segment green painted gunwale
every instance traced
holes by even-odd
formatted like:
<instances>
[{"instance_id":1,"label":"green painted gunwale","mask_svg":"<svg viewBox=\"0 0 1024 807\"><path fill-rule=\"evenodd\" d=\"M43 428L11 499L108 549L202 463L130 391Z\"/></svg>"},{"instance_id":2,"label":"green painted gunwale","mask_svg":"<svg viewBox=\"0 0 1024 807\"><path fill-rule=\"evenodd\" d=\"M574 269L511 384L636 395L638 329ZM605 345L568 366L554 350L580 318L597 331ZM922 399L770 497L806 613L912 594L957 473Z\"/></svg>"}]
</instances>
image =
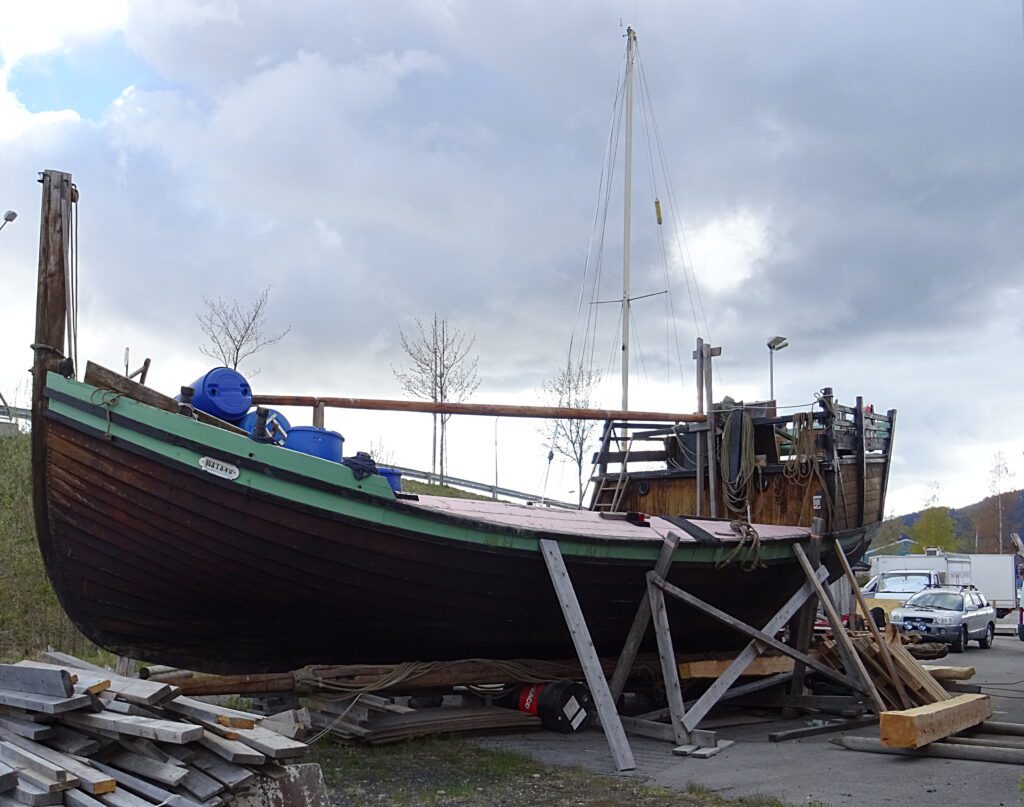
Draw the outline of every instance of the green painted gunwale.
<instances>
[{"instance_id":1,"label":"green painted gunwale","mask_svg":"<svg viewBox=\"0 0 1024 807\"><path fill-rule=\"evenodd\" d=\"M197 470L203 453L175 443L176 439L202 444L216 457L250 458L269 467L270 474L239 466L239 477L232 482L264 494L386 528L490 548L537 552L539 536L534 532L478 522L462 517L450 517L397 500L386 480L376 475L357 481L349 467L272 445L258 443L244 436L187 418L51 372L47 377L46 391L62 394L86 405L85 409L51 397L47 407L53 413L130 446L158 456L185 469ZM656 534L649 540L603 538L585 539L557 535L562 553L572 557L631 562L654 562L663 540ZM712 547L687 542L679 545L677 561L711 565L724 555L731 547ZM763 541L761 557L766 562L791 560L794 556L789 541ZM337 492L271 475L274 468L331 485ZM130 423L167 435L166 441L132 428ZM116 420L108 419L108 411L116 415Z\"/></svg>"}]
</instances>

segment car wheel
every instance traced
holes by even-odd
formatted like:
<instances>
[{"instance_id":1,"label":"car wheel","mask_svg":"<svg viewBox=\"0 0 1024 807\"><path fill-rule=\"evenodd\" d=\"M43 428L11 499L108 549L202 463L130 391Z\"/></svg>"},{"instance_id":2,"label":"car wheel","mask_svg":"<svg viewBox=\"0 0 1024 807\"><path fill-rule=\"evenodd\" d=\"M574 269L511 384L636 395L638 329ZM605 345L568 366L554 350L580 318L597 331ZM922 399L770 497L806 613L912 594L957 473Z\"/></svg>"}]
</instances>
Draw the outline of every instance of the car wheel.
<instances>
[{"instance_id":1,"label":"car wheel","mask_svg":"<svg viewBox=\"0 0 1024 807\"><path fill-rule=\"evenodd\" d=\"M881 628L885 628L886 624L886 616L885 611L881 608L876 607L871 610L870 614L877 627Z\"/></svg>"},{"instance_id":2,"label":"car wheel","mask_svg":"<svg viewBox=\"0 0 1024 807\"><path fill-rule=\"evenodd\" d=\"M994 626L992 622L987 624L985 636L979 640L979 646L984 649L987 649L991 647L994 640Z\"/></svg>"},{"instance_id":3,"label":"car wheel","mask_svg":"<svg viewBox=\"0 0 1024 807\"><path fill-rule=\"evenodd\" d=\"M962 626L959 634L956 640L952 644L951 648L954 653L963 653L966 647L968 639L968 634L966 626Z\"/></svg>"}]
</instances>

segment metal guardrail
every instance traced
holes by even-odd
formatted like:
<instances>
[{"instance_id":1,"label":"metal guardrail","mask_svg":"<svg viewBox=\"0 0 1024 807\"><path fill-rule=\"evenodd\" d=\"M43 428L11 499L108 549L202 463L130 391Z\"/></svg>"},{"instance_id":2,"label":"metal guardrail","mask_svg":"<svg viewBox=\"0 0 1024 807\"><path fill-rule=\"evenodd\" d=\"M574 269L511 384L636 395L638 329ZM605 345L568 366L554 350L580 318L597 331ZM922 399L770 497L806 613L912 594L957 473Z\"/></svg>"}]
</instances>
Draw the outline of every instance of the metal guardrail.
<instances>
[{"instance_id":1,"label":"metal guardrail","mask_svg":"<svg viewBox=\"0 0 1024 807\"><path fill-rule=\"evenodd\" d=\"M443 479L443 483L489 493L493 497L502 496L534 503L569 509L580 509L577 505L506 488L445 475ZM441 484L442 479L439 474L417 470L394 465L387 465L398 471L404 476L431 483Z\"/></svg>"},{"instance_id":2,"label":"metal guardrail","mask_svg":"<svg viewBox=\"0 0 1024 807\"><path fill-rule=\"evenodd\" d=\"M31 410L17 407L4 406L0 403L0 419L31 421Z\"/></svg>"}]
</instances>

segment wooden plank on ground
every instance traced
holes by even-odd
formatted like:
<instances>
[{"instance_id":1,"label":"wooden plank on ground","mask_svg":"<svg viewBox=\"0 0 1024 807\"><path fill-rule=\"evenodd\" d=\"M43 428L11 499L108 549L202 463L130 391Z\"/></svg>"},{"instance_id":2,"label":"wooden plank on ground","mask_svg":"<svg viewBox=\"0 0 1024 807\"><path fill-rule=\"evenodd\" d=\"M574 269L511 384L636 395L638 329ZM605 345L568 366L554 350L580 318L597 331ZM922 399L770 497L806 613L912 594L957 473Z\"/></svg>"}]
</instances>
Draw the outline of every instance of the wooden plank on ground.
<instances>
[{"instance_id":1,"label":"wooden plank on ground","mask_svg":"<svg viewBox=\"0 0 1024 807\"><path fill-rule=\"evenodd\" d=\"M258 727L250 729L236 729L238 741L273 759L289 759L305 755L309 749L305 743L292 740L268 729Z\"/></svg>"},{"instance_id":2,"label":"wooden plank on ground","mask_svg":"<svg viewBox=\"0 0 1024 807\"><path fill-rule=\"evenodd\" d=\"M679 676L684 679L703 678L717 678L728 669L732 662L732 658L725 659L712 659L683 662L679 664ZM742 676L764 676L793 671L794 666L794 660L784 655L767 656L763 655L755 658L742 672Z\"/></svg>"},{"instance_id":3,"label":"wooden plank on ground","mask_svg":"<svg viewBox=\"0 0 1024 807\"><path fill-rule=\"evenodd\" d=\"M34 740L40 740L53 737L56 733L54 726L24 720L11 716L0 716L0 729L19 736Z\"/></svg>"},{"instance_id":4,"label":"wooden plank on ground","mask_svg":"<svg viewBox=\"0 0 1024 807\"><path fill-rule=\"evenodd\" d=\"M49 746L65 753L81 756L90 756L102 747L100 741L94 738L76 731L66 726L58 725L53 726L54 731L53 736L47 738L45 743Z\"/></svg>"},{"instance_id":5,"label":"wooden plank on ground","mask_svg":"<svg viewBox=\"0 0 1024 807\"><path fill-rule=\"evenodd\" d=\"M12 690L0 689L0 704L30 711L48 714L59 714L87 707L91 704L90 696L86 694L76 695L69 697L61 697L22 692Z\"/></svg>"},{"instance_id":6,"label":"wooden plank on ground","mask_svg":"<svg viewBox=\"0 0 1024 807\"><path fill-rule=\"evenodd\" d=\"M238 741L224 738L210 731L199 728L202 732L199 741L201 745L229 762L240 764L249 764L260 765L264 763L266 759L265 755Z\"/></svg>"},{"instance_id":7,"label":"wooden plank on ground","mask_svg":"<svg viewBox=\"0 0 1024 807\"><path fill-rule=\"evenodd\" d=\"M84 764L78 759L43 745L21 737L11 737L10 742L32 753L65 770L79 781L78 787L95 796L113 790L115 786L114 781L100 773L88 765Z\"/></svg>"},{"instance_id":8,"label":"wooden plank on ground","mask_svg":"<svg viewBox=\"0 0 1024 807\"><path fill-rule=\"evenodd\" d=\"M64 720L74 726L81 728L113 732L119 735L133 736L177 744L183 744L200 739L204 732L200 726L164 720L125 715L109 714L81 714L74 713L66 715Z\"/></svg>"},{"instance_id":9,"label":"wooden plank on ground","mask_svg":"<svg viewBox=\"0 0 1024 807\"><path fill-rule=\"evenodd\" d=\"M181 695L162 704L162 708L185 716L219 724L226 727L248 729L254 728L260 720L260 716L196 700Z\"/></svg>"},{"instance_id":10,"label":"wooden plank on ground","mask_svg":"<svg viewBox=\"0 0 1024 807\"><path fill-rule=\"evenodd\" d=\"M88 670L78 670L51 664L46 662L38 662L26 659L18 662L13 666L29 675L43 675L50 676L63 674L73 679L75 691L84 691L90 694L96 694L109 688L110 682L108 677Z\"/></svg>"},{"instance_id":11,"label":"wooden plank on ground","mask_svg":"<svg viewBox=\"0 0 1024 807\"><path fill-rule=\"evenodd\" d=\"M64 768L50 761L12 743L7 741L0 741L0 754L8 764L21 769L40 773L48 778L61 783L73 778Z\"/></svg>"},{"instance_id":12,"label":"wooden plank on ground","mask_svg":"<svg viewBox=\"0 0 1024 807\"><path fill-rule=\"evenodd\" d=\"M105 671L98 677L92 670L60 666L48 663L24 660L16 664L47 669L65 669L70 673L77 676L80 682L89 681L110 680L109 690L117 693L122 699L142 705L153 705L161 703L180 694L180 689L169 684L120 676L110 671Z\"/></svg>"},{"instance_id":13,"label":"wooden plank on ground","mask_svg":"<svg viewBox=\"0 0 1024 807\"><path fill-rule=\"evenodd\" d=\"M64 797L64 801L67 807L103 807L103 803L80 790L73 789L65 792Z\"/></svg>"},{"instance_id":14,"label":"wooden plank on ground","mask_svg":"<svg viewBox=\"0 0 1024 807\"><path fill-rule=\"evenodd\" d=\"M44 660L51 665L58 666L65 669L75 668L89 671L95 673L102 673L106 672L104 668L78 658L70 654L54 651L46 651L40 654Z\"/></svg>"},{"instance_id":15,"label":"wooden plank on ground","mask_svg":"<svg viewBox=\"0 0 1024 807\"><path fill-rule=\"evenodd\" d=\"M186 768L187 773L180 786L190 793L201 802L205 802L213 798L226 790L226 785L213 777L194 767Z\"/></svg>"},{"instance_id":16,"label":"wooden plank on ground","mask_svg":"<svg viewBox=\"0 0 1024 807\"><path fill-rule=\"evenodd\" d=\"M14 791L14 797L20 803L34 807L38 807L61 804L63 800L63 794L59 791L52 792L37 786L23 777L19 777L17 785Z\"/></svg>"},{"instance_id":17,"label":"wooden plank on ground","mask_svg":"<svg viewBox=\"0 0 1024 807\"><path fill-rule=\"evenodd\" d=\"M0 664L0 688L17 691L62 698L66 698L74 695L74 682L70 674L65 670L56 670L33 668L8 664Z\"/></svg>"},{"instance_id":18,"label":"wooden plank on ground","mask_svg":"<svg viewBox=\"0 0 1024 807\"><path fill-rule=\"evenodd\" d=\"M178 786L188 773L185 768L161 762L142 755L126 751L112 755L107 761L110 765L125 772L146 778L155 782L172 787Z\"/></svg>"},{"instance_id":19,"label":"wooden plank on ground","mask_svg":"<svg viewBox=\"0 0 1024 807\"><path fill-rule=\"evenodd\" d=\"M5 792L15 788L17 781L17 773L12 767L0 762L0 792Z\"/></svg>"},{"instance_id":20,"label":"wooden plank on ground","mask_svg":"<svg viewBox=\"0 0 1024 807\"><path fill-rule=\"evenodd\" d=\"M918 748L984 722L993 715L990 696L966 694L939 702L901 711L884 711L880 716L880 736L883 745L893 748Z\"/></svg>"},{"instance_id":21,"label":"wooden plank on ground","mask_svg":"<svg viewBox=\"0 0 1024 807\"><path fill-rule=\"evenodd\" d=\"M945 681L954 680L959 681L968 680L974 677L976 671L973 666L963 666L931 665L923 664L923 669L930 673L932 677L939 681Z\"/></svg>"},{"instance_id":22,"label":"wooden plank on ground","mask_svg":"<svg viewBox=\"0 0 1024 807\"><path fill-rule=\"evenodd\" d=\"M189 764L193 765L201 771L225 785L230 790L237 790L247 785L256 776L252 771L230 762L204 748L197 748ZM177 747L171 750L177 752L184 749Z\"/></svg>"},{"instance_id":23,"label":"wooden plank on ground","mask_svg":"<svg viewBox=\"0 0 1024 807\"><path fill-rule=\"evenodd\" d=\"M185 797L167 790L130 773L119 769L114 766L99 762L94 762L98 769L116 780L118 787L156 804L165 805L172 807L198 807L198 803Z\"/></svg>"}]
</instances>

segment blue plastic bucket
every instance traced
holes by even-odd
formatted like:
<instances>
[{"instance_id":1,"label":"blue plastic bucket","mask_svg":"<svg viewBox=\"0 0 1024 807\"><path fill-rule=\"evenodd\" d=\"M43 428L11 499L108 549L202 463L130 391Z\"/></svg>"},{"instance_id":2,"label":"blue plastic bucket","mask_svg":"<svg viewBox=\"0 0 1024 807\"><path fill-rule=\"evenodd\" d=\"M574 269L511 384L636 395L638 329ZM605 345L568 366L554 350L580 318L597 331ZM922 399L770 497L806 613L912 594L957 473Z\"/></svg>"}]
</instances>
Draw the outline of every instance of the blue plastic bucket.
<instances>
[{"instance_id":1,"label":"blue plastic bucket","mask_svg":"<svg viewBox=\"0 0 1024 807\"><path fill-rule=\"evenodd\" d=\"M279 445L283 445L287 434L290 432L291 428L287 418L279 411L267 408L267 426L263 434L258 435L254 433L258 419L257 410L252 410L236 424L255 438L264 440L271 439Z\"/></svg>"},{"instance_id":2,"label":"blue plastic bucket","mask_svg":"<svg viewBox=\"0 0 1024 807\"><path fill-rule=\"evenodd\" d=\"M285 447L303 453L340 463L342 459L342 453L344 438L340 433L311 426L292 427L285 442Z\"/></svg>"},{"instance_id":3,"label":"blue plastic bucket","mask_svg":"<svg viewBox=\"0 0 1024 807\"><path fill-rule=\"evenodd\" d=\"M226 421L234 423L243 418L252 406L252 393L248 382L239 372L226 367L219 367L211 370L189 385L194 391L191 405L196 409Z\"/></svg>"},{"instance_id":4,"label":"blue plastic bucket","mask_svg":"<svg viewBox=\"0 0 1024 807\"><path fill-rule=\"evenodd\" d=\"M378 474L385 478L394 492L401 492L402 488L401 480L402 476L401 471L394 468L377 465Z\"/></svg>"}]
</instances>

